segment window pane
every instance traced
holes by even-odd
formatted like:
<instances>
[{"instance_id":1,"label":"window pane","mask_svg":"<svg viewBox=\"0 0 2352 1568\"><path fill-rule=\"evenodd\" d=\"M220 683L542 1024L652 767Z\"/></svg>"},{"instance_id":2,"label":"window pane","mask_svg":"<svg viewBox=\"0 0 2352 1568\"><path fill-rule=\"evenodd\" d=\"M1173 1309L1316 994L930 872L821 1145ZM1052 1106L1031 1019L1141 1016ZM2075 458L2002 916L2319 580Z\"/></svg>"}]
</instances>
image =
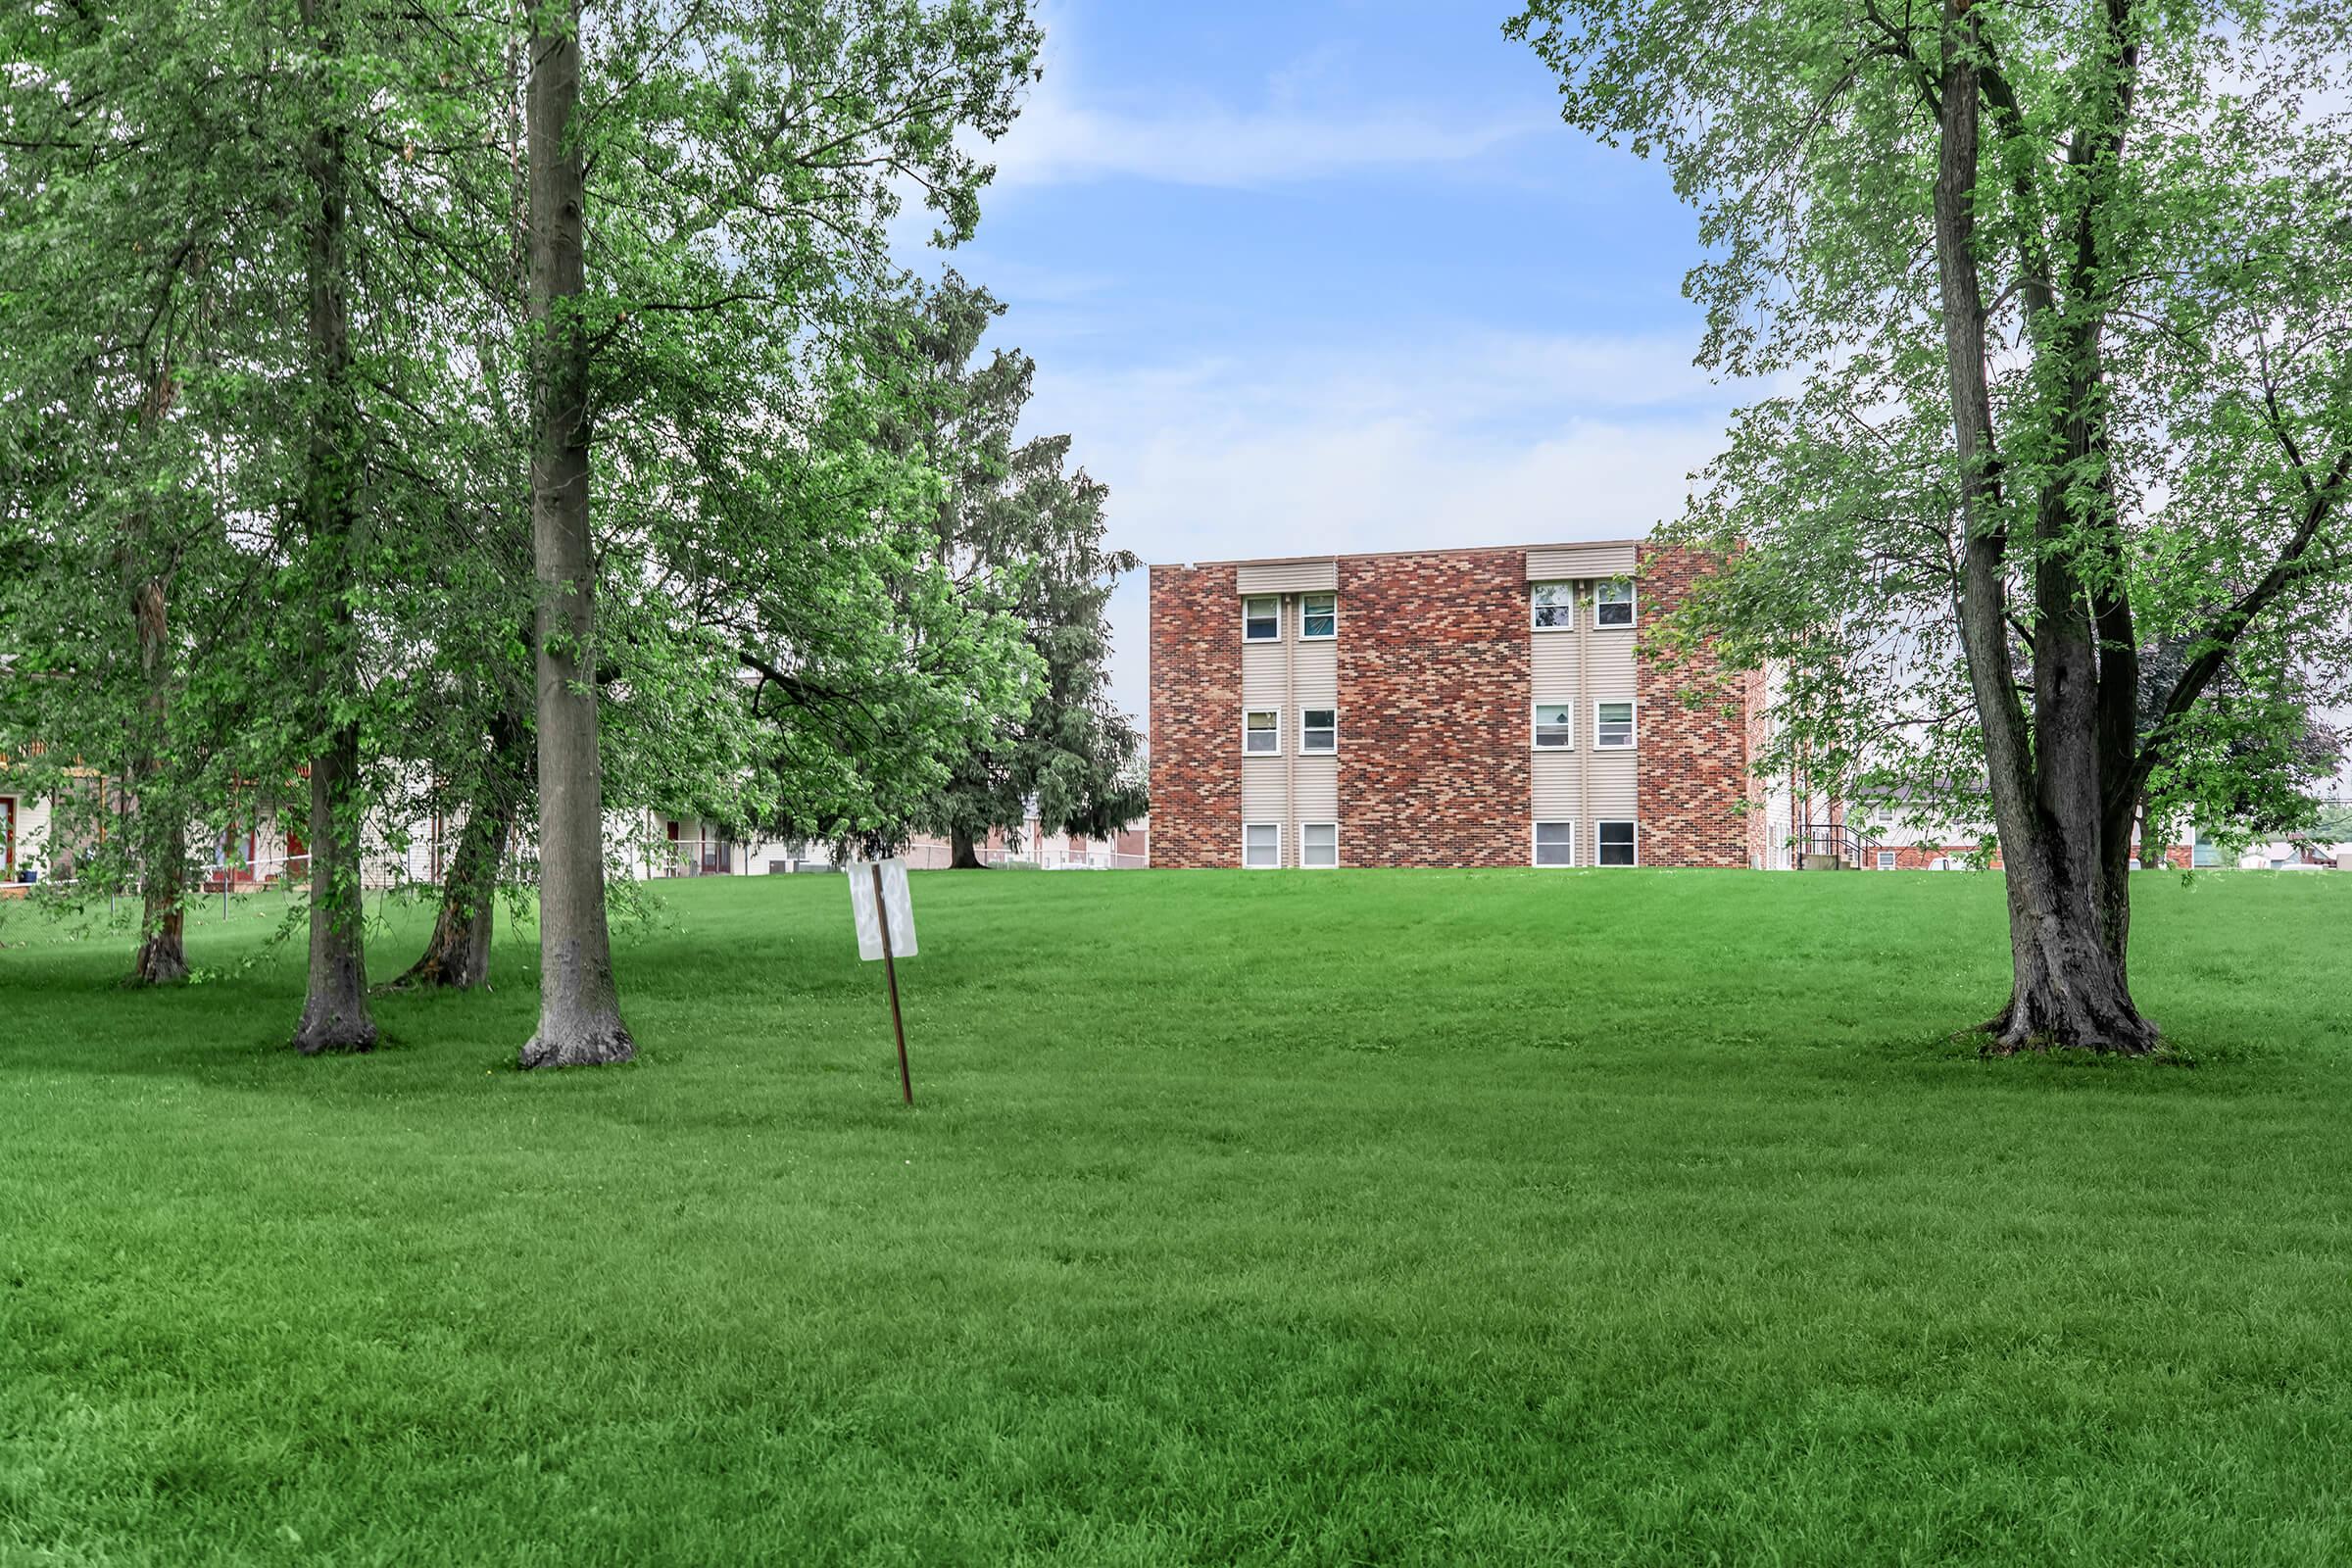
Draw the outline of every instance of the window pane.
<instances>
[{"instance_id":1,"label":"window pane","mask_svg":"<svg viewBox=\"0 0 2352 1568\"><path fill-rule=\"evenodd\" d=\"M1633 866L1636 862L1635 848L1635 824L1629 821L1611 822L1597 823L1597 864Z\"/></svg>"},{"instance_id":2,"label":"window pane","mask_svg":"<svg viewBox=\"0 0 2352 1568\"><path fill-rule=\"evenodd\" d=\"M1573 745L1573 710L1570 705L1540 704L1535 707L1534 744L1541 748L1563 748Z\"/></svg>"},{"instance_id":3,"label":"window pane","mask_svg":"<svg viewBox=\"0 0 2352 1568\"><path fill-rule=\"evenodd\" d=\"M1599 581L1594 586L1595 624L1601 626L1631 626L1634 622L1634 587L1630 581Z\"/></svg>"},{"instance_id":4,"label":"window pane","mask_svg":"<svg viewBox=\"0 0 2352 1568\"><path fill-rule=\"evenodd\" d=\"M1307 595L1302 601L1302 636L1308 638L1329 638L1336 635L1336 595Z\"/></svg>"},{"instance_id":5,"label":"window pane","mask_svg":"<svg viewBox=\"0 0 2352 1568\"><path fill-rule=\"evenodd\" d=\"M1629 747L1635 743L1634 705L1630 703L1603 703L1596 705L1595 746L1603 749Z\"/></svg>"},{"instance_id":6,"label":"window pane","mask_svg":"<svg viewBox=\"0 0 2352 1568\"><path fill-rule=\"evenodd\" d=\"M1302 864L1312 867L1337 866L1337 824L1310 824L1302 825Z\"/></svg>"},{"instance_id":7,"label":"window pane","mask_svg":"<svg viewBox=\"0 0 2352 1568\"><path fill-rule=\"evenodd\" d=\"M1253 710L1246 713L1246 751L1251 753L1279 753L1279 734L1278 713L1273 710Z\"/></svg>"},{"instance_id":8,"label":"window pane","mask_svg":"<svg viewBox=\"0 0 2352 1568\"><path fill-rule=\"evenodd\" d=\"M1559 583L1537 584L1533 592L1534 623L1539 628L1565 628L1573 625L1573 590L1571 585Z\"/></svg>"},{"instance_id":9,"label":"window pane","mask_svg":"<svg viewBox=\"0 0 2352 1568\"><path fill-rule=\"evenodd\" d=\"M1336 710L1306 710L1301 713L1301 745L1303 752L1318 753L1336 751Z\"/></svg>"},{"instance_id":10,"label":"window pane","mask_svg":"<svg viewBox=\"0 0 2352 1568\"><path fill-rule=\"evenodd\" d=\"M1573 863L1573 824L1562 822L1536 823L1536 865L1569 865Z\"/></svg>"},{"instance_id":11,"label":"window pane","mask_svg":"<svg viewBox=\"0 0 2352 1568\"><path fill-rule=\"evenodd\" d=\"M1279 865L1280 829L1277 824L1250 824L1245 827L1245 865L1252 867Z\"/></svg>"},{"instance_id":12,"label":"window pane","mask_svg":"<svg viewBox=\"0 0 2352 1568\"><path fill-rule=\"evenodd\" d=\"M1247 640L1277 640L1279 635L1279 599L1274 597L1252 597L1245 600L1245 635Z\"/></svg>"}]
</instances>

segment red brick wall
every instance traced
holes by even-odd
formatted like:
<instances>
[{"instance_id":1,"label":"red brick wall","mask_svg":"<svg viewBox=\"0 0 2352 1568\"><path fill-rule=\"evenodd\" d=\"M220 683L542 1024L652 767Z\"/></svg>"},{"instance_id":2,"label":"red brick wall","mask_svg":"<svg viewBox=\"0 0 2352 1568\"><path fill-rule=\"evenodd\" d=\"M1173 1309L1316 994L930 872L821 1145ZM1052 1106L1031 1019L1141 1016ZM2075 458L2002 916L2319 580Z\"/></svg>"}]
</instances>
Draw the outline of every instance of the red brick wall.
<instances>
[{"instance_id":1,"label":"red brick wall","mask_svg":"<svg viewBox=\"0 0 2352 1568\"><path fill-rule=\"evenodd\" d=\"M1418 866L1525 865L1530 862L1530 771L1527 739L1530 645L1524 551L1446 551L1339 561L1343 617L1338 656L1342 701L1340 781L1342 861L1349 865Z\"/></svg>"},{"instance_id":2,"label":"red brick wall","mask_svg":"<svg viewBox=\"0 0 2352 1568\"><path fill-rule=\"evenodd\" d=\"M1728 693L1713 681L1717 667L1708 656L1671 664L1644 652L1637 662L1637 692L1642 722L1637 769L1640 858L1642 865L1680 867L1741 867L1749 864L1751 825L1739 804L1748 789L1746 683L1739 680ZM1690 551L1642 545L1637 554L1639 593L1644 622L1672 609L1686 595L1694 579L1712 569L1712 558ZM1701 698L1693 707L1685 694Z\"/></svg>"},{"instance_id":3,"label":"red brick wall","mask_svg":"<svg viewBox=\"0 0 2352 1568\"><path fill-rule=\"evenodd\" d=\"M1150 688L1152 864L1156 867L1232 867L1240 862L1241 760L1235 733L1242 698L1241 621L1236 573L1233 566L1154 566L1151 567L1151 654Z\"/></svg>"}]
</instances>

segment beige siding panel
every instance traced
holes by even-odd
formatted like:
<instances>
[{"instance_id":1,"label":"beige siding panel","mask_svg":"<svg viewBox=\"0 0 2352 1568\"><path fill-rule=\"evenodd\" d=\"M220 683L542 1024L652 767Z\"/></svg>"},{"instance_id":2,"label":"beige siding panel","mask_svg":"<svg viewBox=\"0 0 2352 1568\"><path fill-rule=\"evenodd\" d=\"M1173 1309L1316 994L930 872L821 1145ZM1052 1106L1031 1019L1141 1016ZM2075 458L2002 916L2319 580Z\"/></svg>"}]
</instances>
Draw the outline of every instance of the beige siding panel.
<instances>
[{"instance_id":1,"label":"beige siding panel","mask_svg":"<svg viewBox=\"0 0 2352 1568\"><path fill-rule=\"evenodd\" d=\"M1546 630L1531 632L1531 703L1576 703L1578 696L1578 638L1572 631Z\"/></svg>"},{"instance_id":2,"label":"beige siding panel","mask_svg":"<svg viewBox=\"0 0 2352 1568\"><path fill-rule=\"evenodd\" d=\"M1245 708L1272 708L1285 706L1287 643L1282 642L1244 643L1242 659L1243 670L1242 692ZM1237 712L1233 721L1238 734L1241 718Z\"/></svg>"},{"instance_id":3,"label":"beige siding panel","mask_svg":"<svg viewBox=\"0 0 2352 1568\"><path fill-rule=\"evenodd\" d=\"M1244 595L1337 591L1337 569L1335 558L1322 558L1241 564L1237 569L1238 591Z\"/></svg>"},{"instance_id":4,"label":"beige siding panel","mask_svg":"<svg viewBox=\"0 0 2352 1568\"><path fill-rule=\"evenodd\" d=\"M1298 758L1296 775L1297 821L1301 822L1334 822L1338 820L1338 759L1318 756Z\"/></svg>"},{"instance_id":5,"label":"beige siding panel","mask_svg":"<svg viewBox=\"0 0 2352 1568\"><path fill-rule=\"evenodd\" d=\"M1296 648L1296 693L1298 705L1300 709L1337 707L1339 691L1337 645L1333 640L1300 641ZM1343 713L1341 717L1344 732L1347 716Z\"/></svg>"},{"instance_id":6,"label":"beige siding panel","mask_svg":"<svg viewBox=\"0 0 2352 1568\"><path fill-rule=\"evenodd\" d=\"M1630 628L1592 631L1587 640L1590 653L1590 698L1592 702L1636 700L1638 693L1634 632ZM1591 714L1582 715L1582 722L1590 724Z\"/></svg>"},{"instance_id":7,"label":"beige siding panel","mask_svg":"<svg viewBox=\"0 0 2352 1568\"><path fill-rule=\"evenodd\" d=\"M1636 544L1629 542L1533 549L1527 553L1526 574L1529 581L1545 581L1632 576L1636 565Z\"/></svg>"},{"instance_id":8,"label":"beige siding panel","mask_svg":"<svg viewBox=\"0 0 2352 1568\"><path fill-rule=\"evenodd\" d=\"M1242 817L1245 822L1280 822L1286 816L1286 760L1275 758L1244 758L1242 765ZM1286 829L1284 836L1284 863L1292 863L1291 833Z\"/></svg>"},{"instance_id":9,"label":"beige siding panel","mask_svg":"<svg viewBox=\"0 0 2352 1568\"><path fill-rule=\"evenodd\" d=\"M1578 806L1578 760L1575 755L1556 752L1538 752L1531 756L1532 792L1532 818L1536 821L1561 821L1580 820Z\"/></svg>"},{"instance_id":10,"label":"beige siding panel","mask_svg":"<svg viewBox=\"0 0 2352 1568\"><path fill-rule=\"evenodd\" d=\"M1589 808L1592 821L1636 819L1638 798L1636 756L1631 752L1599 752L1591 757L1590 794ZM1580 825L1580 834L1590 838L1590 824ZM1580 861L1590 857L1580 855Z\"/></svg>"}]
</instances>

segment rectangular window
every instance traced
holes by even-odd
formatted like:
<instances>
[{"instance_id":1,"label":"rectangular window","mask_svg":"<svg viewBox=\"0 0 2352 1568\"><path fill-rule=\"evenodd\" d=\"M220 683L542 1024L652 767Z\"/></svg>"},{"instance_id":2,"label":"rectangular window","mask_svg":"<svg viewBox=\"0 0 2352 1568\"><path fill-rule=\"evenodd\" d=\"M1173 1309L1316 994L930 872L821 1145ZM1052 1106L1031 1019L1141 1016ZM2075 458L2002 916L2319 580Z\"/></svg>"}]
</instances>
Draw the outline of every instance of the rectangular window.
<instances>
[{"instance_id":1,"label":"rectangular window","mask_svg":"<svg viewBox=\"0 0 2352 1568\"><path fill-rule=\"evenodd\" d=\"M1280 826L1275 823L1252 823L1245 825L1244 854L1243 862L1246 868L1274 868L1280 866Z\"/></svg>"},{"instance_id":2,"label":"rectangular window","mask_svg":"<svg viewBox=\"0 0 2352 1568\"><path fill-rule=\"evenodd\" d=\"M1635 718L1635 705L1630 702L1603 702L1595 705L1595 734L1593 743L1596 749L1626 749L1636 745Z\"/></svg>"},{"instance_id":3,"label":"rectangular window","mask_svg":"<svg viewBox=\"0 0 2352 1568\"><path fill-rule=\"evenodd\" d=\"M1565 749L1573 746L1573 706L1563 704L1536 704L1534 710L1534 746L1539 749Z\"/></svg>"},{"instance_id":4,"label":"rectangular window","mask_svg":"<svg viewBox=\"0 0 2352 1568\"><path fill-rule=\"evenodd\" d=\"M1596 824L1596 864L1603 866L1631 866L1636 864L1636 827L1633 821L1602 821Z\"/></svg>"},{"instance_id":5,"label":"rectangular window","mask_svg":"<svg viewBox=\"0 0 2352 1568\"><path fill-rule=\"evenodd\" d=\"M1881 850L1876 853L1877 869L1891 870L1896 868L1897 855L1895 851L1887 850Z\"/></svg>"},{"instance_id":6,"label":"rectangular window","mask_svg":"<svg viewBox=\"0 0 2352 1568\"><path fill-rule=\"evenodd\" d=\"M1533 623L1536 629L1573 629L1574 584L1564 582L1537 583L1533 590Z\"/></svg>"},{"instance_id":7,"label":"rectangular window","mask_svg":"<svg viewBox=\"0 0 2352 1568\"><path fill-rule=\"evenodd\" d=\"M1279 755L1279 710L1246 710L1245 717L1245 753L1250 755Z\"/></svg>"},{"instance_id":8,"label":"rectangular window","mask_svg":"<svg viewBox=\"0 0 2352 1568\"><path fill-rule=\"evenodd\" d=\"M1598 581L1594 586L1594 627L1632 627L1635 623L1635 588L1630 578Z\"/></svg>"},{"instance_id":9,"label":"rectangular window","mask_svg":"<svg viewBox=\"0 0 2352 1568\"><path fill-rule=\"evenodd\" d=\"M1337 740L1337 726L1336 710L1303 710L1301 713L1300 749L1303 754L1324 754L1336 752Z\"/></svg>"},{"instance_id":10,"label":"rectangular window","mask_svg":"<svg viewBox=\"0 0 2352 1568\"><path fill-rule=\"evenodd\" d=\"M15 864L15 821L16 800L12 797L0 797L0 871L13 871Z\"/></svg>"},{"instance_id":11,"label":"rectangular window","mask_svg":"<svg viewBox=\"0 0 2352 1568\"><path fill-rule=\"evenodd\" d=\"M1301 640L1328 640L1336 637L1337 607L1336 594L1307 594L1301 601Z\"/></svg>"},{"instance_id":12,"label":"rectangular window","mask_svg":"<svg viewBox=\"0 0 2352 1568\"><path fill-rule=\"evenodd\" d=\"M1573 866L1574 824L1569 822L1539 822L1535 824L1534 862L1537 866Z\"/></svg>"},{"instance_id":13,"label":"rectangular window","mask_svg":"<svg viewBox=\"0 0 2352 1568\"><path fill-rule=\"evenodd\" d=\"M1245 597L1245 640L1250 641L1279 641L1281 600L1275 596Z\"/></svg>"},{"instance_id":14,"label":"rectangular window","mask_svg":"<svg viewBox=\"0 0 2352 1568\"><path fill-rule=\"evenodd\" d=\"M1310 868L1338 867L1338 827L1336 823L1306 823L1301 825L1300 854L1301 865Z\"/></svg>"}]
</instances>

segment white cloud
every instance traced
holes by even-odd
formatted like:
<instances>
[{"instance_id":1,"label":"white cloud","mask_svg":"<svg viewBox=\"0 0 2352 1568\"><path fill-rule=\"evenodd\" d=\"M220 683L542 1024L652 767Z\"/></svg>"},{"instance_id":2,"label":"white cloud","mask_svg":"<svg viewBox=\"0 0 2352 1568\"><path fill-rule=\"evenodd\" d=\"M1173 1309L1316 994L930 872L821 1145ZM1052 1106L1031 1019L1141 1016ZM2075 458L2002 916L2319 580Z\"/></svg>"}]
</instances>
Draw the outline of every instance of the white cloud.
<instances>
[{"instance_id":1,"label":"white cloud","mask_svg":"<svg viewBox=\"0 0 2352 1568\"><path fill-rule=\"evenodd\" d=\"M1329 51L1268 75L1263 105L1244 108L1199 92L1110 102L1085 97L1063 27L1050 26L1043 79L1032 88L1011 130L984 155L997 165L996 189L1012 189L1125 177L1184 185L1253 188L1363 170L1458 163L1476 158L1513 137L1554 124L1549 115L1446 119L1417 106L1350 103Z\"/></svg>"},{"instance_id":2,"label":"white cloud","mask_svg":"<svg viewBox=\"0 0 2352 1568\"><path fill-rule=\"evenodd\" d=\"M1471 336L1376 362L1367 357L1288 355L1266 365L1204 361L1105 374L1059 372L1041 363L1031 427L1074 432L1074 456L1110 487L1111 539L1154 563L1638 536L1683 509L1688 475L1719 452L1733 395L1687 368L1689 347L1660 340ZM1141 573L1114 600L1114 685L1121 703L1141 715L1147 704L1148 598Z\"/></svg>"}]
</instances>

